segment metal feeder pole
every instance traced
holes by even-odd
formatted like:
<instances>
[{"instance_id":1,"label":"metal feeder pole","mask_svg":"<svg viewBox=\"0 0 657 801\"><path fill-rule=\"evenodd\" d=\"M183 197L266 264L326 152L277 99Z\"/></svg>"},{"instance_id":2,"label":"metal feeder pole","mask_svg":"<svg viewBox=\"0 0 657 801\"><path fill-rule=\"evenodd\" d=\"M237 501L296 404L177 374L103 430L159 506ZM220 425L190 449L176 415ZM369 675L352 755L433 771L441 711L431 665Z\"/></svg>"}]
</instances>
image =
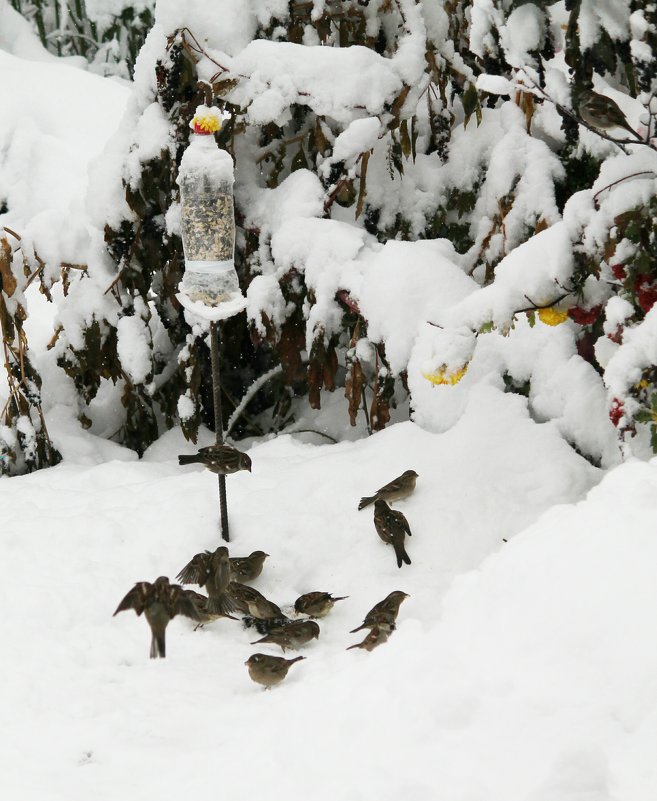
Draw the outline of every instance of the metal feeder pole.
<instances>
[{"instance_id":1,"label":"metal feeder pole","mask_svg":"<svg viewBox=\"0 0 657 801\"><path fill-rule=\"evenodd\" d=\"M216 436L216 443L220 445L224 443L221 395L219 344L220 332L220 322L211 321L210 326L211 356L211 362L213 386L213 398ZM226 486L226 476L220 473L218 477L221 521L220 525L222 540L229 542L229 529L227 509Z\"/></svg>"}]
</instances>

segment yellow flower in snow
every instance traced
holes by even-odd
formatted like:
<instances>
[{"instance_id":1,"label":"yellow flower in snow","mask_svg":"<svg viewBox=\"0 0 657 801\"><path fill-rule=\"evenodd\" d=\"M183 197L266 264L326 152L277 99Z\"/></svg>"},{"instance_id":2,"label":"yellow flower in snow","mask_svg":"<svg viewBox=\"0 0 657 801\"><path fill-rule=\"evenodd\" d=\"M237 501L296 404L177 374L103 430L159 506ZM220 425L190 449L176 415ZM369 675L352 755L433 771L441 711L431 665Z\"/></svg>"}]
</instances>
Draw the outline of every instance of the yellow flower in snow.
<instances>
[{"instance_id":1,"label":"yellow flower in snow","mask_svg":"<svg viewBox=\"0 0 657 801\"><path fill-rule=\"evenodd\" d=\"M464 365L463 367L452 373L447 373L446 367L442 367L430 373L422 373L423 376L434 385L455 385L461 380L467 371L469 365Z\"/></svg>"},{"instance_id":2,"label":"yellow flower in snow","mask_svg":"<svg viewBox=\"0 0 657 801\"><path fill-rule=\"evenodd\" d=\"M539 319L545 324L551 326L556 326L564 322L568 319L568 313L565 311L559 310L554 307L540 308L538 312Z\"/></svg>"}]
</instances>

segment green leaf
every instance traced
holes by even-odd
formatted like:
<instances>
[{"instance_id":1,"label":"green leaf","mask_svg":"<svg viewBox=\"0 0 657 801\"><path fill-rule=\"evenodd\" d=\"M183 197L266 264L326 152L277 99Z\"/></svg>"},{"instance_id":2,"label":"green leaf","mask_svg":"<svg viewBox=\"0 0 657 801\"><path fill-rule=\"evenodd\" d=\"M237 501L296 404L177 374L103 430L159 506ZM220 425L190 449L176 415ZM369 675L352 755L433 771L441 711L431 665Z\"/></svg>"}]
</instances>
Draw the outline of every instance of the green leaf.
<instances>
[{"instance_id":1,"label":"green leaf","mask_svg":"<svg viewBox=\"0 0 657 801\"><path fill-rule=\"evenodd\" d=\"M303 146L302 144L292 160L291 167L291 172L301 169L308 169L308 164Z\"/></svg>"},{"instance_id":2,"label":"green leaf","mask_svg":"<svg viewBox=\"0 0 657 801\"><path fill-rule=\"evenodd\" d=\"M465 116L464 127L466 127L473 113L478 110L477 117L479 123L481 112L479 108L479 100L478 93L474 85L470 83L462 96L462 103Z\"/></svg>"}]
</instances>

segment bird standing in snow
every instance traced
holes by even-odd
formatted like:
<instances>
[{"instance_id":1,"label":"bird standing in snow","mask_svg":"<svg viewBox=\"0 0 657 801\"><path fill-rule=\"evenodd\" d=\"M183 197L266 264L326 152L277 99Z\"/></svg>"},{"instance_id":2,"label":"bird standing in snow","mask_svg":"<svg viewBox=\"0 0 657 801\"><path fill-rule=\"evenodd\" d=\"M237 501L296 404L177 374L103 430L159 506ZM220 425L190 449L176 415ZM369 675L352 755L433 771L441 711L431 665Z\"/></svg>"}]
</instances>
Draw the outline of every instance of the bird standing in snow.
<instances>
[{"instance_id":1,"label":"bird standing in snow","mask_svg":"<svg viewBox=\"0 0 657 801\"><path fill-rule=\"evenodd\" d=\"M324 618L337 602L348 598L348 596L334 597L329 593L325 592L316 591L307 593L299 597L295 602L294 606L296 613L305 614L312 618Z\"/></svg>"},{"instance_id":2,"label":"bird standing in snow","mask_svg":"<svg viewBox=\"0 0 657 801\"><path fill-rule=\"evenodd\" d=\"M251 473L252 462L248 455L227 444L216 444L199 449L196 455L178 455L179 465L185 465L199 463L203 465L212 472L225 475L232 474L241 470L247 470Z\"/></svg>"},{"instance_id":3,"label":"bird standing in snow","mask_svg":"<svg viewBox=\"0 0 657 801\"><path fill-rule=\"evenodd\" d=\"M625 116L618 105L613 99L586 88L580 95L578 105L579 114L582 120L593 128L606 131L616 128L623 128L638 139L638 134L629 124Z\"/></svg>"},{"instance_id":4,"label":"bird standing in snow","mask_svg":"<svg viewBox=\"0 0 657 801\"><path fill-rule=\"evenodd\" d=\"M374 495L361 498L358 507L358 511L378 500L382 500L390 502L405 499L414 491L418 475L414 470L406 470L404 473L379 489Z\"/></svg>"},{"instance_id":5,"label":"bird standing in snow","mask_svg":"<svg viewBox=\"0 0 657 801\"><path fill-rule=\"evenodd\" d=\"M248 557L238 557L230 558L231 580L238 581L243 583L252 581L259 577L263 569L265 559L270 555L260 550L252 552Z\"/></svg>"},{"instance_id":6,"label":"bird standing in snow","mask_svg":"<svg viewBox=\"0 0 657 801\"><path fill-rule=\"evenodd\" d=\"M267 689L281 682L286 676L291 666L306 657L300 656L290 659L258 653L253 655L244 663L248 668L250 677L253 681L262 685Z\"/></svg>"},{"instance_id":7,"label":"bird standing in snow","mask_svg":"<svg viewBox=\"0 0 657 801\"><path fill-rule=\"evenodd\" d=\"M383 499L375 501L374 522L377 533L384 543L393 545L398 565L401 569L402 563L411 564L411 560L405 549L404 541L406 534L411 535L410 527L406 518L401 512L391 509Z\"/></svg>"},{"instance_id":8,"label":"bird standing in snow","mask_svg":"<svg viewBox=\"0 0 657 801\"><path fill-rule=\"evenodd\" d=\"M409 595L402 591L393 591L384 599L375 605L367 614L362 624L349 633L354 633L367 628L372 629L376 627L385 631L391 632L395 629L396 621L401 604Z\"/></svg>"},{"instance_id":9,"label":"bird standing in snow","mask_svg":"<svg viewBox=\"0 0 657 801\"><path fill-rule=\"evenodd\" d=\"M257 590L247 585L236 582L231 582L228 588L228 592L235 609L256 619L263 620L272 620L278 623L287 622L289 619L276 604L270 601Z\"/></svg>"},{"instance_id":10,"label":"bird standing in snow","mask_svg":"<svg viewBox=\"0 0 657 801\"><path fill-rule=\"evenodd\" d=\"M370 652L383 643L387 642L391 632L383 627L374 626L360 643L350 646L345 650L358 649L363 649Z\"/></svg>"},{"instance_id":11,"label":"bird standing in snow","mask_svg":"<svg viewBox=\"0 0 657 801\"><path fill-rule=\"evenodd\" d=\"M200 621L195 628L195 630L203 626L207 623L222 618L227 618L233 620L238 619L230 615L219 613L210 613L208 610L209 597L190 589L184 589L183 592L195 605L200 617Z\"/></svg>"},{"instance_id":12,"label":"bird standing in snow","mask_svg":"<svg viewBox=\"0 0 657 801\"><path fill-rule=\"evenodd\" d=\"M180 572L177 577L183 584L197 584L205 587L209 597L206 610L209 614L227 616L236 608L227 591L230 580L230 565L228 549L224 546L220 546L213 552L206 551L195 555L190 561Z\"/></svg>"},{"instance_id":13,"label":"bird standing in snow","mask_svg":"<svg viewBox=\"0 0 657 801\"><path fill-rule=\"evenodd\" d=\"M143 612L152 633L150 653L151 658L166 657L165 636L166 628L171 619L178 614L182 614L198 622L202 621L194 601L186 596L183 588L178 585L170 584L168 577L161 576L154 582L138 582L125 596L119 604L114 614L130 609L134 610L139 617Z\"/></svg>"},{"instance_id":14,"label":"bird standing in snow","mask_svg":"<svg viewBox=\"0 0 657 801\"><path fill-rule=\"evenodd\" d=\"M287 649L296 649L319 637L320 631L319 625L315 622L311 620L297 620L270 627L265 636L250 644L271 643L278 645L282 648L283 652ZM259 628L257 621L256 628Z\"/></svg>"}]
</instances>

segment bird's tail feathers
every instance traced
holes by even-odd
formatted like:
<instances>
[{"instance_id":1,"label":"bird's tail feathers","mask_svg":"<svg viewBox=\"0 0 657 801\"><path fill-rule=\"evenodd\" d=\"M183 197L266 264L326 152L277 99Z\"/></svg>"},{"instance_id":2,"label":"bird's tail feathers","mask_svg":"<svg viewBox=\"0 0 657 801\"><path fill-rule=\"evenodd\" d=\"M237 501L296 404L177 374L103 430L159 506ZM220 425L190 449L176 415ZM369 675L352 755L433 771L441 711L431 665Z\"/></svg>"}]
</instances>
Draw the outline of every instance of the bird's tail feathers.
<instances>
[{"instance_id":1,"label":"bird's tail feathers","mask_svg":"<svg viewBox=\"0 0 657 801\"><path fill-rule=\"evenodd\" d=\"M185 465L197 463L201 462L200 456L196 455L178 455L178 459L179 465Z\"/></svg>"},{"instance_id":2,"label":"bird's tail feathers","mask_svg":"<svg viewBox=\"0 0 657 801\"><path fill-rule=\"evenodd\" d=\"M208 613L217 615L220 614L229 617L231 612L235 611L235 607L231 598L225 593L221 593L221 594L208 599L207 608Z\"/></svg>"},{"instance_id":3,"label":"bird's tail feathers","mask_svg":"<svg viewBox=\"0 0 657 801\"><path fill-rule=\"evenodd\" d=\"M158 657L165 658L166 654L165 643L165 634L163 633L157 635L153 633L151 641L150 658L156 658Z\"/></svg>"},{"instance_id":4,"label":"bird's tail feathers","mask_svg":"<svg viewBox=\"0 0 657 801\"><path fill-rule=\"evenodd\" d=\"M397 559L397 564L400 569L403 563L410 565L411 564L411 560L403 545L403 544L395 548L395 551Z\"/></svg>"},{"instance_id":5,"label":"bird's tail feathers","mask_svg":"<svg viewBox=\"0 0 657 801\"><path fill-rule=\"evenodd\" d=\"M288 662L290 665L301 660L306 659L306 657L299 655L301 656L298 656L289 660L288 661Z\"/></svg>"},{"instance_id":6,"label":"bird's tail feathers","mask_svg":"<svg viewBox=\"0 0 657 801\"><path fill-rule=\"evenodd\" d=\"M366 496L361 498L358 507L358 511L365 507L371 504L376 500L376 496Z\"/></svg>"},{"instance_id":7,"label":"bird's tail feathers","mask_svg":"<svg viewBox=\"0 0 657 801\"><path fill-rule=\"evenodd\" d=\"M355 633L357 632L365 629L369 627L364 624L361 625L348 633Z\"/></svg>"}]
</instances>

